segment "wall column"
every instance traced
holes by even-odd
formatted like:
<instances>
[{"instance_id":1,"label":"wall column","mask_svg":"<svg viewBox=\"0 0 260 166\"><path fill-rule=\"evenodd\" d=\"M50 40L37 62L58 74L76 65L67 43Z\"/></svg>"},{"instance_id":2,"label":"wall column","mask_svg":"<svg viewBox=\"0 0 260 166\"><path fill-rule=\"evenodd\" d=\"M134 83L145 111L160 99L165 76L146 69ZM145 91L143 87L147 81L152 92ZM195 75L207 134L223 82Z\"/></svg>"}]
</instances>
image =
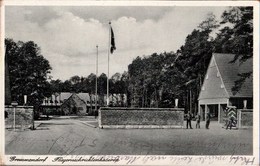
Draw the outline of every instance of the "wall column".
<instances>
[{"instance_id":1,"label":"wall column","mask_svg":"<svg viewBox=\"0 0 260 166\"><path fill-rule=\"evenodd\" d=\"M198 105L198 114L201 115L200 102L199 100Z\"/></svg>"},{"instance_id":2,"label":"wall column","mask_svg":"<svg viewBox=\"0 0 260 166\"><path fill-rule=\"evenodd\" d=\"M221 107L219 102L218 107L218 123L220 123L221 108L219 107Z\"/></svg>"},{"instance_id":3,"label":"wall column","mask_svg":"<svg viewBox=\"0 0 260 166\"><path fill-rule=\"evenodd\" d=\"M205 104L205 120L206 120L208 108L208 106L209 105Z\"/></svg>"}]
</instances>

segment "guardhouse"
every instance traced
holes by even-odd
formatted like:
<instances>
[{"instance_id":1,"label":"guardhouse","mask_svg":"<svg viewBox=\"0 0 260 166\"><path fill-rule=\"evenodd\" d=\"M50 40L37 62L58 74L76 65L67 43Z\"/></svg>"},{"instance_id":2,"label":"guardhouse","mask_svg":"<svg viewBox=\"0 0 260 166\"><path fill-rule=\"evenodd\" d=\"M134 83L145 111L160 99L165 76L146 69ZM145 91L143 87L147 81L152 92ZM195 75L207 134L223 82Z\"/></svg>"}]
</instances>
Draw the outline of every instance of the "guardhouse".
<instances>
[{"instance_id":1,"label":"guardhouse","mask_svg":"<svg viewBox=\"0 0 260 166\"><path fill-rule=\"evenodd\" d=\"M244 82L239 90L235 92L231 90L235 86L235 82L242 78L239 75L239 74L251 72L253 71L253 57L244 62L240 63L238 59L235 63L231 63L231 61L234 60L234 54L213 53L204 80L203 85L200 92L198 100L198 107L199 113L204 121L205 120L205 116L208 110L212 116L212 120L215 120L223 124L224 110L227 106L236 106L236 108L241 109L245 107L251 109L253 108L253 80L252 75Z\"/></svg>"}]
</instances>

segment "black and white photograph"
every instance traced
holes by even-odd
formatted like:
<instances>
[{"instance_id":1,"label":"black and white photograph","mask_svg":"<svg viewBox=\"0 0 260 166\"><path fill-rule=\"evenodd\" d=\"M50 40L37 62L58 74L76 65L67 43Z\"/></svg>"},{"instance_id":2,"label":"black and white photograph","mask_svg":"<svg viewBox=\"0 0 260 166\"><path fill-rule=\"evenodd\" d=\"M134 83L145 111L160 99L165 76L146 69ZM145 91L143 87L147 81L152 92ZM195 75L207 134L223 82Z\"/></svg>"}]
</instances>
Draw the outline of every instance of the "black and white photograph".
<instances>
[{"instance_id":1,"label":"black and white photograph","mask_svg":"<svg viewBox=\"0 0 260 166\"><path fill-rule=\"evenodd\" d=\"M234 2L219 4L215 2L200 3L150 2L144 1L127 3L99 1L86 3L47 3L10 3L3 1L1 8L1 38L2 80L3 86L1 122L1 151L0 165L49 165L160 165L219 165L259 165L259 159L259 56L259 2L244 3Z\"/></svg>"}]
</instances>

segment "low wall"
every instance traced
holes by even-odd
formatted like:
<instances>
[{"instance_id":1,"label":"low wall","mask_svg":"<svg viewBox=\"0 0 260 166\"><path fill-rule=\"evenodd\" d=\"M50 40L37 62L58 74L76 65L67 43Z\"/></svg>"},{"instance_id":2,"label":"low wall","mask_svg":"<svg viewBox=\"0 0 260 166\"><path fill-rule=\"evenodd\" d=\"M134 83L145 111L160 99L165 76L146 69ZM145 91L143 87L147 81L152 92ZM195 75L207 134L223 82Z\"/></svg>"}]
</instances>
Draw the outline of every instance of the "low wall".
<instances>
[{"instance_id":1,"label":"low wall","mask_svg":"<svg viewBox=\"0 0 260 166\"><path fill-rule=\"evenodd\" d=\"M109 108L105 107L107 108L100 108L99 111L99 127L102 128L181 128L183 127L184 115L184 109L182 108Z\"/></svg>"},{"instance_id":2,"label":"low wall","mask_svg":"<svg viewBox=\"0 0 260 166\"><path fill-rule=\"evenodd\" d=\"M15 127L16 129L20 129L31 128L33 124L33 107L31 106L18 106L16 107L15 108ZM9 117L5 118L5 128L13 128L14 126L14 107L10 106L5 106L5 114L7 111Z\"/></svg>"},{"instance_id":3,"label":"low wall","mask_svg":"<svg viewBox=\"0 0 260 166\"><path fill-rule=\"evenodd\" d=\"M239 129L248 128L252 128L253 126L253 110L251 109L238 109L238 125Z\"/></svg>"}]
</instances>

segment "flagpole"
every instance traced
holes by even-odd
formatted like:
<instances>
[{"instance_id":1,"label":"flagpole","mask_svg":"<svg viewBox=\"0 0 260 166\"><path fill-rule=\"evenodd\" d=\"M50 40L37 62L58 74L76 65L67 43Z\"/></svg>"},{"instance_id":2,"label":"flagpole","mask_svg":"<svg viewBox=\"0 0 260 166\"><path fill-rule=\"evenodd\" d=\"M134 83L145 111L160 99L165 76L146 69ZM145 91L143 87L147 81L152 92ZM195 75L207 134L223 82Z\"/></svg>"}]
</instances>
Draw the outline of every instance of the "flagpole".
<instances>
[{"instance_id":1,"label":"flagpole","mask_svg":"<svg viewBox=\"0 0 260 166\"><path fill-rule=\"evenodd\" d=\"M95 99L96 97L95 102L95 117L96 119L97 107L97 91L98 77L98 44L96 47L97 51L96 60L96 85L95 89L96 93L96 96Z\"/></svg>"},{"instance_id":2,"label":"flagpole","mask_svg":"<svg viewBox=\"0 0 260 166\"><path fill-rule=\"evenodd\" d=\"M108 48L108 68L107 83L107 107L109 107L109 61L110 57L109 59L110 53L110 44L111 40L110 42L111 38L111 22L109 22L109 33Z\"/></svg>"}]
</instances>

